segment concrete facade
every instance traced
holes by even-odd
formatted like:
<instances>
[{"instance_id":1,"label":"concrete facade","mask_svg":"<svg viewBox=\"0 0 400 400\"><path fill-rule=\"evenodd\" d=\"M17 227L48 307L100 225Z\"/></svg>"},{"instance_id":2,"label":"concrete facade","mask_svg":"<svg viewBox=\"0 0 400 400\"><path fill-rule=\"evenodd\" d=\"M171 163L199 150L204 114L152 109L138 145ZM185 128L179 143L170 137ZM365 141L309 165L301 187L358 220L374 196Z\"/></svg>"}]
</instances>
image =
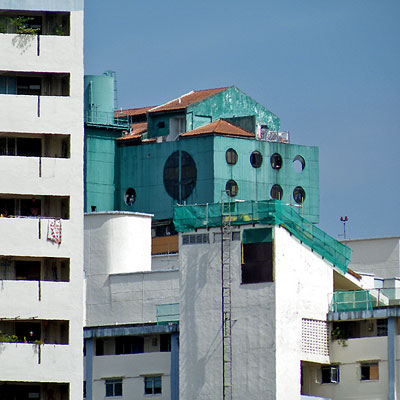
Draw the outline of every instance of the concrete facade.
<instances>
[{"instance_id":1,"label":"concrete facade","mask_svg":"<svg viewBox=\"0 0 400 400\"><path fill-rule=\"evenodd\" d=\"M0 311L2 338L0 360L0 397L8 399L11 394L21 398L49 398L61 400L82 398L83 364L82 349L83 305L83 99L83 2L79 0L60 3L53 1L13 1L1 0L0 4L1 22L23 15L39 24L40 34L21 33L11 33L3 26L0 36L0 69L3 82L15 82L14 91L4 85L0 91L1 188L0 199L0 214L9 218L0 218L0 232L2 239L0 250L1 267ZM58 27L58 34L52 33Z\"/></svg>"}]
</instances>

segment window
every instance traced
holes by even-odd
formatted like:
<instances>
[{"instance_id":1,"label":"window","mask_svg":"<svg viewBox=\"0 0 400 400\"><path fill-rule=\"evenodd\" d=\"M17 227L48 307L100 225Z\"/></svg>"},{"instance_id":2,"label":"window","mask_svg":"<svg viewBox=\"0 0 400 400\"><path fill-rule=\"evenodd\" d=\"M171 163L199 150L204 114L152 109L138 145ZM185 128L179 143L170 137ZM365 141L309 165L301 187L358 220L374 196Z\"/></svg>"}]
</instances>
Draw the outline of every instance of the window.
<instances>
[{"instance_id":1,"label":"window","mask_svg":"<svg viewBox=\"0 0 400 400\"><path fill-rule=\"evenodd\" d=\"M123 391L122 390L122 379L109 379L105 381L106 391L106 397L111 397L122 396Z\"/></svg>"},{"instance_id":2,"label":"window","mask_svg":"<svg viewBox=\"0 0 400 400\"><path fill-rule=\"evenodd\" d=\"M201 244L205 244L209 243L209 234L193 234L189 235L182 235L182 245L190 245Z\"/></svg>"},{"instance_id":3,"label":"window","mask_svg":"<svg viewBox=\"0 0 400 400\"><path fill-rule=\"evenodd\" d=\"M331 365L329 366L322 366L321 369L321 382L322 384L327 383L339 383L339 366L337 365Z\"/></svg>"},{"instance_id":4,"label":"window","mask_svg":"<svg viewBox=\"0 0 400 400\"><path fill-rule=\"evenodd\" d=\"M227 164L231 165L235 165L236 164L238 159L238 155L236 151L234 149L230 148L226 151L226 156L225 154Z\"/></svg>"},{"instance_id":5,"label":"window","mask_svg":"<svg viewBox=\"0 0 400 400\"><path fill-rule=\"evenodd\" d=\"M233 180L228 180L225 187L225 190L230 197L235 197L238 193L238 187L237 183Z\"/></svg>"},{"instance_id":6,"label":"window","mask_svg":"<svg viewBox=\"0 0 400 400\"><path fill-rule=\"evenodd\" d=\"M378 362L375 362L371 363L361 363L360 367L361 373L361 381L379 380L379 366Z\"/></svg>"},{"instance_id":7,"label":"window","mask_svg":"<svg viewBox=\"0 0 400 400\"><path fill-rule=\"evenodd\" d=\"M270 160L271 166L272 168L277 170L281 169L283 161L281 155L277 153L275 153L271 156Z\"/></svg>"},{"instance_id":8,"label":"window","mask_svg":"<svg viewBox=\"0 0 400 400\"><path fill-rule=\"evenodd\" d=\"M153 376L149 377L145 377L144 379L144 383L145 395L152 394L161 394L162 392L162 385L161 376Z\"/></svg>"},{"instance_id":9,"label":"window","mask_svg":"<svg viewBox=\"0 0 400 400\"><path fill-rule=\"evenodd\" d=\"M264 228L262 229L247 229L243 231L242 246L242 284L247 284L265 282L273 282L273 253L272 230L271 228Z\"/></svg>"},{"instance_id":10,"label":"window","mask_svg":"<svg viewBox=\"0 0 400 400\"><path fill-rule=\"evenodd\" d=\"M283 190L281 186L276 184L272 186L270 193L270 195L272 199L276 199L281 200L283 196Z\"/></svg>"},{"instance_id":11,"label":"window","mask_svg":"<svg viewBox=\"0 0 400 400\"><path fill-rule=\"evenodd\" d=\"M263 158L262 157L261 153L257 151L253 151L250 157L250 161L251 165L255 168L259 168L261 166Z\"/></svg>"},{"instance_id":12,"label":"window","mask_svg":"<svg viewBox=\"0 0 400 400\"><path fill-rule=\"evenodd\" d=\"M293 197L294 201L298 204L303 204L306 196L303 188L299 186L298 186L294 189L293 193Z\"/></svg>"},{"instance_id":13,"label":"window","mask_svg":"<svg viewBox=\"0 0 400 400\"><path fill-rule=\"evenodd\" d=\"M120 337L116 337L115 342L115 354L135 354L144 352L144 338L141 336L124 336Z\"/></svg>"},{"instance_id":14,"label":"window","mask_svg":"<svg viewBox=\"0 0 400 400\"><path fill-rule=\"evenodd\" d=\"M388 334L388 330L387 319L377 319L377 336L387 336Z\"/></svg>"},{"instance_id":15,"label":"window","mask_svg":"<svg viewBox=\"0 0 400 400\"><path fill-rule=\"evenodd\" d=\"M293 168L296 173L300 173L304 170L305 166L305 161L303 157L299 155L297 155L293 160Z\"/></svg>"},{"instance_id":16,"label":"window","mask_svg":"<svg viewBox=\"0 0 400 400\"><path fill-rule=\"evenodd\" d=\"M192 157L186 151L176 151L170 155L165 164L163 174L164 185L167 192L171 197L179 202L181 202L190 196L196 184L197 174L197 170L196 165Z\"/></svg>"},{"instance_id":17,"label":"window","mask_svg":"<svg viewBox=\"0 0 400 400\"><path fill-rule=\"evenodd\" d=\"M135 203L136 197L136 193L134 189L132 188L128 188L126 191L124 198L126 205L131 206Z\"/></svg>"},{"instance_id":18,"label":"window","mask_svg":"<svg viewBox=\"0 0 400 400\"><path fill-rule=\"evenodd\" d=\"M170 352L171 350L171 335L169 334L161 334L160 337L160 352Z\"/></svg>"}]
</instances>

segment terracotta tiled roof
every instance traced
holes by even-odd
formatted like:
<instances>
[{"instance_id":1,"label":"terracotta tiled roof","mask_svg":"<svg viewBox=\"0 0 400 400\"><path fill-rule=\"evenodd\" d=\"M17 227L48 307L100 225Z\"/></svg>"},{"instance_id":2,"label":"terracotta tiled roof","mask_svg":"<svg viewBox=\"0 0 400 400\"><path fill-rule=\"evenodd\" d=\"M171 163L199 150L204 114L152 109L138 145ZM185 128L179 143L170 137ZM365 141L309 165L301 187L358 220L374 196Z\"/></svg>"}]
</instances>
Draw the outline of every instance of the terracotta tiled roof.
<instances>
[{"instance_id":1,"label":"terracotta tiled roof","mask_svg":"<svg viewBox=\"0 0 400 400\"><path fill-rule=\"evenodd\" d=\"M136 139L140 139L143 133L147 131L147 122L142 122L144 123L139 123L131 124L131 132L121 137L117 138L117 140L125 140Z\"/></svg>"},{"instance_id":2,"label":"terracotta tiled roof","mask_svg":"<svg viewBox=\"0 0 400 400\"><path fill-rule=\"evenodd\" d=\"M255 137L254 133L249 132L238 127L226 121L222 120L218 120L216 121L198 128L188 132L180 134L180 137L189 137L193 136L210 134L225 135L231 135L236 136L253 138Z\"/></svg>"},{"instance_id":3,"label":"terracotta tiled roof","mask_svg":"<svg viewBox=\"0 0 400 400\"><path fill-rule=\"evenodd\" d=\"M224 87L220 88L202 90L192 91L179 97L179 98L172 100L162 105L153 108L148 112L151 113L165 111L169 111L182 110L186 109L189 105L193 104L222 91L227 89L229 87Z\"/></svg>"},{"instance_id":4,"label":"terracotta tiled roof","mask_svg":"<svg viewBox=\"0 0 400 400\"><path fill-rule=\"evenodd\" d=\"M117 117L123 115L134 116L144 114L146 114L147 111L155 107L156 106L150 106L146 107L136 108L122 110L118 110L114 112L115 117Z\"/></svg>"}]
</instances>

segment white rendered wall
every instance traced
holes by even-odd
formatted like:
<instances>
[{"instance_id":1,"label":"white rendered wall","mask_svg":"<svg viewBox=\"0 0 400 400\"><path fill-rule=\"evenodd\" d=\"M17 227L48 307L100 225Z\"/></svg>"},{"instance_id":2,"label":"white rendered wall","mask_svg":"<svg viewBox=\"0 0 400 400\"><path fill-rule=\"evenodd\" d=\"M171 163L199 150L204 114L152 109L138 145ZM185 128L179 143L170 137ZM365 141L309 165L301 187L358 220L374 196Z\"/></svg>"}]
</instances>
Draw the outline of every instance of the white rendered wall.
<instances>
[{"instance_id":1,"label":"white rendered wall","mask_svg":"<svg viewBox=\"0 0 400 400\"><path fill-rule=\"evenodd\" d=\"M51 134L57 133L70 134L70 159L42 159L42 178L38 173L38 158L0 157L2 194L53 195L66 195L70 197L70 217L68 221L62 220L62 243L58 245L47 241L47 221L43 220L39 227L39 219L19 218L0 218L0 255L15 256L39 256L64 257L70 259L70 282L42 282L43 299L39 302L37 296L37 288L33 282L0 282L0 318L33 317L45 319L60 319L69 320L69 345L41 345L43 363L32 365L32 345L7 345L0 355L0 375L2 380L46 382L70 382L70 399L82 399L83 361L82 355L83 317L83 86L83 9L70 12L71 36L40 36L40 55L37 55L37 38L23 37L24 35L0 34L0 71L51 72L70 73L70 96L65 97L49 96L40 96L40 116L38 116L38 96L0 95L0 133L28 133ZM0 9L7 8L9 1L0 0ZM17 8L19 1L13 1L13 7ZM34 3L38 8L42 1L38 0Z\"/></svg>"},{"instance_id":2,"label":"white rendered wall","mask_svg":"<svg viewBox=\"0 0 400 400\"><path fill-rule=\"evenodd\" d=\"M303 357L301 342L302 317L325 321L328 308L328 295L333 289L333 268L316 254L301 244L283 228L274 227L275 282L241 285L241 241L231 241L231 263L232 293L233 399L300 399L300 364ZM221 266L220 243L213 243L214 230L210 230L210 244L180 246L180 263L181 285L180 308L180 397L186 399L213 399L222 397L222 368L221 327L222 323L221 298ZM307 355L308 359L328 361L328 357ZM253 227L244 225L241 230Z\"/></svg>"},{"instance_id":3,"label":"white rendered wall","mask_svg":"<svg viewBox=\"0 0 400 400\"><path fill-rule=\"evenodd\" d=\"M399 245L400 241L400 237L394 237L390 238L363 239L357 240L348 240L343 242L353 250L350 264L350 268L357 272L362 272L371 273L380 278L387 278L400 277L400 260L399 253L400 249Z\"/></svg>"},{"instance_id":4,"label":"white rendered wall","mask_svg":"<svg viewBox=\"0 0 400 400\"><path fill-rule=\"evenodd\" d=\"M177 270L171 270L151 271L151 215L128 213L94 213L85 215L85 249L86 297L86 326L92 326L152 322L156 322L156 306L161 304L179 303L179 276Z\"/></svg>"}]
</instances>

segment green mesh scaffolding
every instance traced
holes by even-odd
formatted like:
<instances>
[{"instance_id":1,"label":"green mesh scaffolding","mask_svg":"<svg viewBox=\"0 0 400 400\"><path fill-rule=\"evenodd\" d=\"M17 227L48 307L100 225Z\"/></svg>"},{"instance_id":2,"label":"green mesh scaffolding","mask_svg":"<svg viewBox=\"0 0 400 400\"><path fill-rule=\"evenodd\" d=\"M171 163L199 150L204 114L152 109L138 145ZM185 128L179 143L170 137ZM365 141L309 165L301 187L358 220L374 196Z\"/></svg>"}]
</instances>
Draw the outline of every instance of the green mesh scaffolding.
<instances>
[{"instance_id":1,"label":"green mesh scaffolding","mask_svg":"<svg viewBox=\"0 0 400 400\"><path fill-rule=\"evenodd\" d=\"M347 272L347 267L350 261L351 249L339 242L299 215L297 211L292 207L278 200L268 200L266 201L249 201L225 203L216 203L200 205L179 206L175 206L174 213L174 221L175 229L179 232L191 231L200 228L216 227L228 222L232 225L259 224L272 225L281 225L301 241L311 248L343 272Z\"/></svg>"}]
</instances>

